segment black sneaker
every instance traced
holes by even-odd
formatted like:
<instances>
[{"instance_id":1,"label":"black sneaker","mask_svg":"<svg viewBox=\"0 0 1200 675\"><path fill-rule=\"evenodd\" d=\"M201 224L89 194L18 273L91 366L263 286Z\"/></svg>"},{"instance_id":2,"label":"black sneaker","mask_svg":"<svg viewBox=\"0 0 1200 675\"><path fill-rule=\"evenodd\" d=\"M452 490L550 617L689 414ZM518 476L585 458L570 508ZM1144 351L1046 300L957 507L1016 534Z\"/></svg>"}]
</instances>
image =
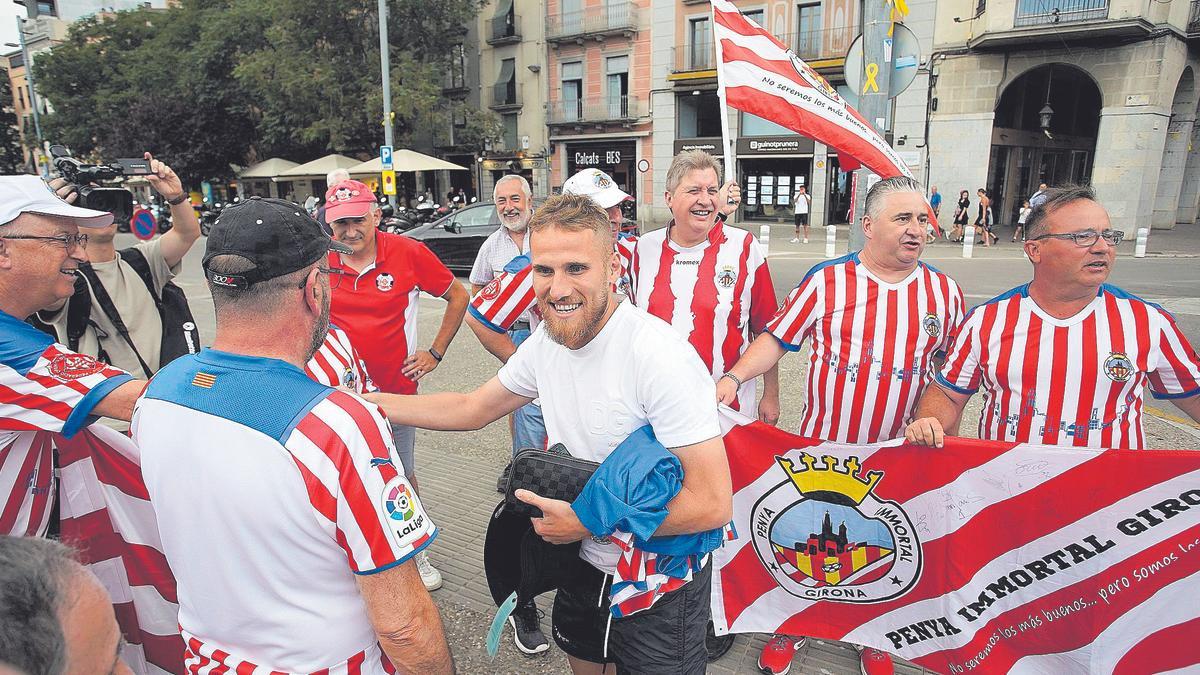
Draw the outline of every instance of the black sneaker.
<instances>
[{"instance_id":1,"label":"black sneaker","mask_svg":"<svg viewBox=\"0 0 1200 675\"><path fill-rule=\"evenodd\" d=\"M707 627L705 644L707 653L707 662L711 663L719 659L729 651L733 644L736 638L736 634L730 633L723 636L716 636L713 622L709 620Z\"/></svg>"},{"instance_id":2,"label":"black sneaker","mask_svg":"<svg viewBox=\"0 0 1200 675\"><path fill-rule=\"evenodd\" d=\"M497 481L496 489L498 493L505 494L507 489L512 466L510 461L503 470Z\"/></svg>"},{"instance_id":3,"label":"black sneaker","mask_svg":"<svg viewBox=\"0 0 1200 675\"><path fill-rule=\"evenodd\" d=\"M514 631L514 641L517 648L523 653L529 655L542 653L549 649L549 644L540 627L540 620L543 613L531 602L525 605L517 607L508 620Z\"/></svg>"}]
</instances>

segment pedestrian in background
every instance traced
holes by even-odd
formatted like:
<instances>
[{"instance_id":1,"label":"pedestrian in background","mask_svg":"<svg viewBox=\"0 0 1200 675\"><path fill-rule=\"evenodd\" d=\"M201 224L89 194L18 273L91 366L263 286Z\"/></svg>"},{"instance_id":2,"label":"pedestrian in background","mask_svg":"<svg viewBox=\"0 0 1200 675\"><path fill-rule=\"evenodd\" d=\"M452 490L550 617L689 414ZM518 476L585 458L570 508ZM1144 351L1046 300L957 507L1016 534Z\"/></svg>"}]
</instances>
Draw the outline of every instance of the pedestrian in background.
<instances>
[{"instance_id":1,"label":"pedestrian in background","mask_svg":"<svg viewBox=\"0 0 1200 675\"><path fill-rule=\"evenodd\" d=\"M1029 201L1025 201L1019 212L1018 220L1012 240L1015 243L1019 237L1023 241L1025 240L1025 236L1024 232L1027 219L1032 210L1031 205Z\"/></svg>"},{"instance_id":2,"label":"pedestrian in background","mask_svg":"<svg viewBox=\"0 0 1200 675\"><path fill-rule=\"evenodd\" d=\"M960 193L953 221L954 226L951 238L955 243L960 243L963 241L965 226L968 224L970 203L968 190L962 189Z\"/></svg>"},{"instance_id":3,"label":"pedestrian in background","mask_svg":"<svg viewBox=\"0 0 1200 675\"><path fill-rule=\"evenodd\" d=\"M992 216L991 201L985 188L979 188L977 192L979 199L978 214L975 223L977 230L977 234L982 237L982 242L985 247L991 247L993 243L998 242L998 237L992 231L993 221Z\"/></svg>"},{"instance_id":4,"label":"pedestrian in background","mask_svg":"<svg viewBox=\"0 0 1200 675\"><path fill-rule=\"evenodd\" d=\"M801 184L793 196L795 224L795 236L790 243L797 243L801 235L801 228L803 228L803 243L809 243L809 215L811 203L811 196L807 194L806 187Z\"/></svg>"}]
</instances>

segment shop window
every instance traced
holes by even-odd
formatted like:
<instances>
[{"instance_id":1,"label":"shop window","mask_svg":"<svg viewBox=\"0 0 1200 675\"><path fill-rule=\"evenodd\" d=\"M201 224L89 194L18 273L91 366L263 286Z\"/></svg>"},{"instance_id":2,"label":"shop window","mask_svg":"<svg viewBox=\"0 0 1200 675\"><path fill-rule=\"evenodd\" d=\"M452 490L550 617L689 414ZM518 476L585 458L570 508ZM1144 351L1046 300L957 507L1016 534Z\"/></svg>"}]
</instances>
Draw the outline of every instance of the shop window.
<instances>
[{"instance_id":1,"label":"shop window","mask_svg":"<svg viewBox=\"0 0 1200 675\"><path fill-rule=\"evenodd\" d=\"M741 112L739 128L741 136L768 136L793 135L795 132L770 121L745 112Z\"/></svg>"},{"instance_id":2,"label":"shop window","mask_svg":"<svg viewBox=\"0 0 1200 675\"><path fill-rule=\"evenodd\" d=\"M716 137L721 135L721 128L720 121L721 107L716 91L697 91L678 95L676 99L677 110L676 114L678 126L676 136L680 138Z\"/></svg>"}]
</instances>

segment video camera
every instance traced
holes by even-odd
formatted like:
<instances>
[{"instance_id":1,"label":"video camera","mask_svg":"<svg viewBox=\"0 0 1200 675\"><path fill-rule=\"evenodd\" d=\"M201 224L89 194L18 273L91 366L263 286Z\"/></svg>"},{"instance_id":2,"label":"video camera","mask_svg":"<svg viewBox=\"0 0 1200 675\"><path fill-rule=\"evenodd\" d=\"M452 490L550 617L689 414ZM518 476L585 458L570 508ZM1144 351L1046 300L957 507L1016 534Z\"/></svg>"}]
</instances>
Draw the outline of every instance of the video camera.
<instances>
[{"instance_id":1,"label":"video camera","mask_svg":"<svg viewBox=\"0 0 1200 675\"><path fill-rule=\"evenodd\" d=\"M78 197L77 206L112 213L116 222L129 224L133 213L133 195L129 190L119 187L102 187L93 184L103 181L110 181L121 177L152 174L149 159L119 159L109 164L87 164L72 156L69 150L61 145L51 145L49 149L55 167L64 179L76 186Z\"/></svg>"}]
</instances>

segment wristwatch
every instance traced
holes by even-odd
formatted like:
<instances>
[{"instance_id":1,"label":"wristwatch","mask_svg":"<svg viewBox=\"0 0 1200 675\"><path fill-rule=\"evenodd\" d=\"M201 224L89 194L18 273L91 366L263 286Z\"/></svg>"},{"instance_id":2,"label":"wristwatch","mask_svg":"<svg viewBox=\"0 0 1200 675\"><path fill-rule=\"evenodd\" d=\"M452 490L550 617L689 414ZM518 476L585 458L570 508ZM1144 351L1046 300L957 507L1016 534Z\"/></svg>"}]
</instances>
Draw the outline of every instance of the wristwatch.
<instances>
[{"instance_id":1,"label":"wristwatch","mask_svg":"<svg viewBox=\"0 0 1200 675\"><path fill-rule=\"evenodd\" d=\"M190 195L185 191L175 198L167 199L168 204L172 206L178 205L189 199Z\"/></svg>"}]
</instances>

